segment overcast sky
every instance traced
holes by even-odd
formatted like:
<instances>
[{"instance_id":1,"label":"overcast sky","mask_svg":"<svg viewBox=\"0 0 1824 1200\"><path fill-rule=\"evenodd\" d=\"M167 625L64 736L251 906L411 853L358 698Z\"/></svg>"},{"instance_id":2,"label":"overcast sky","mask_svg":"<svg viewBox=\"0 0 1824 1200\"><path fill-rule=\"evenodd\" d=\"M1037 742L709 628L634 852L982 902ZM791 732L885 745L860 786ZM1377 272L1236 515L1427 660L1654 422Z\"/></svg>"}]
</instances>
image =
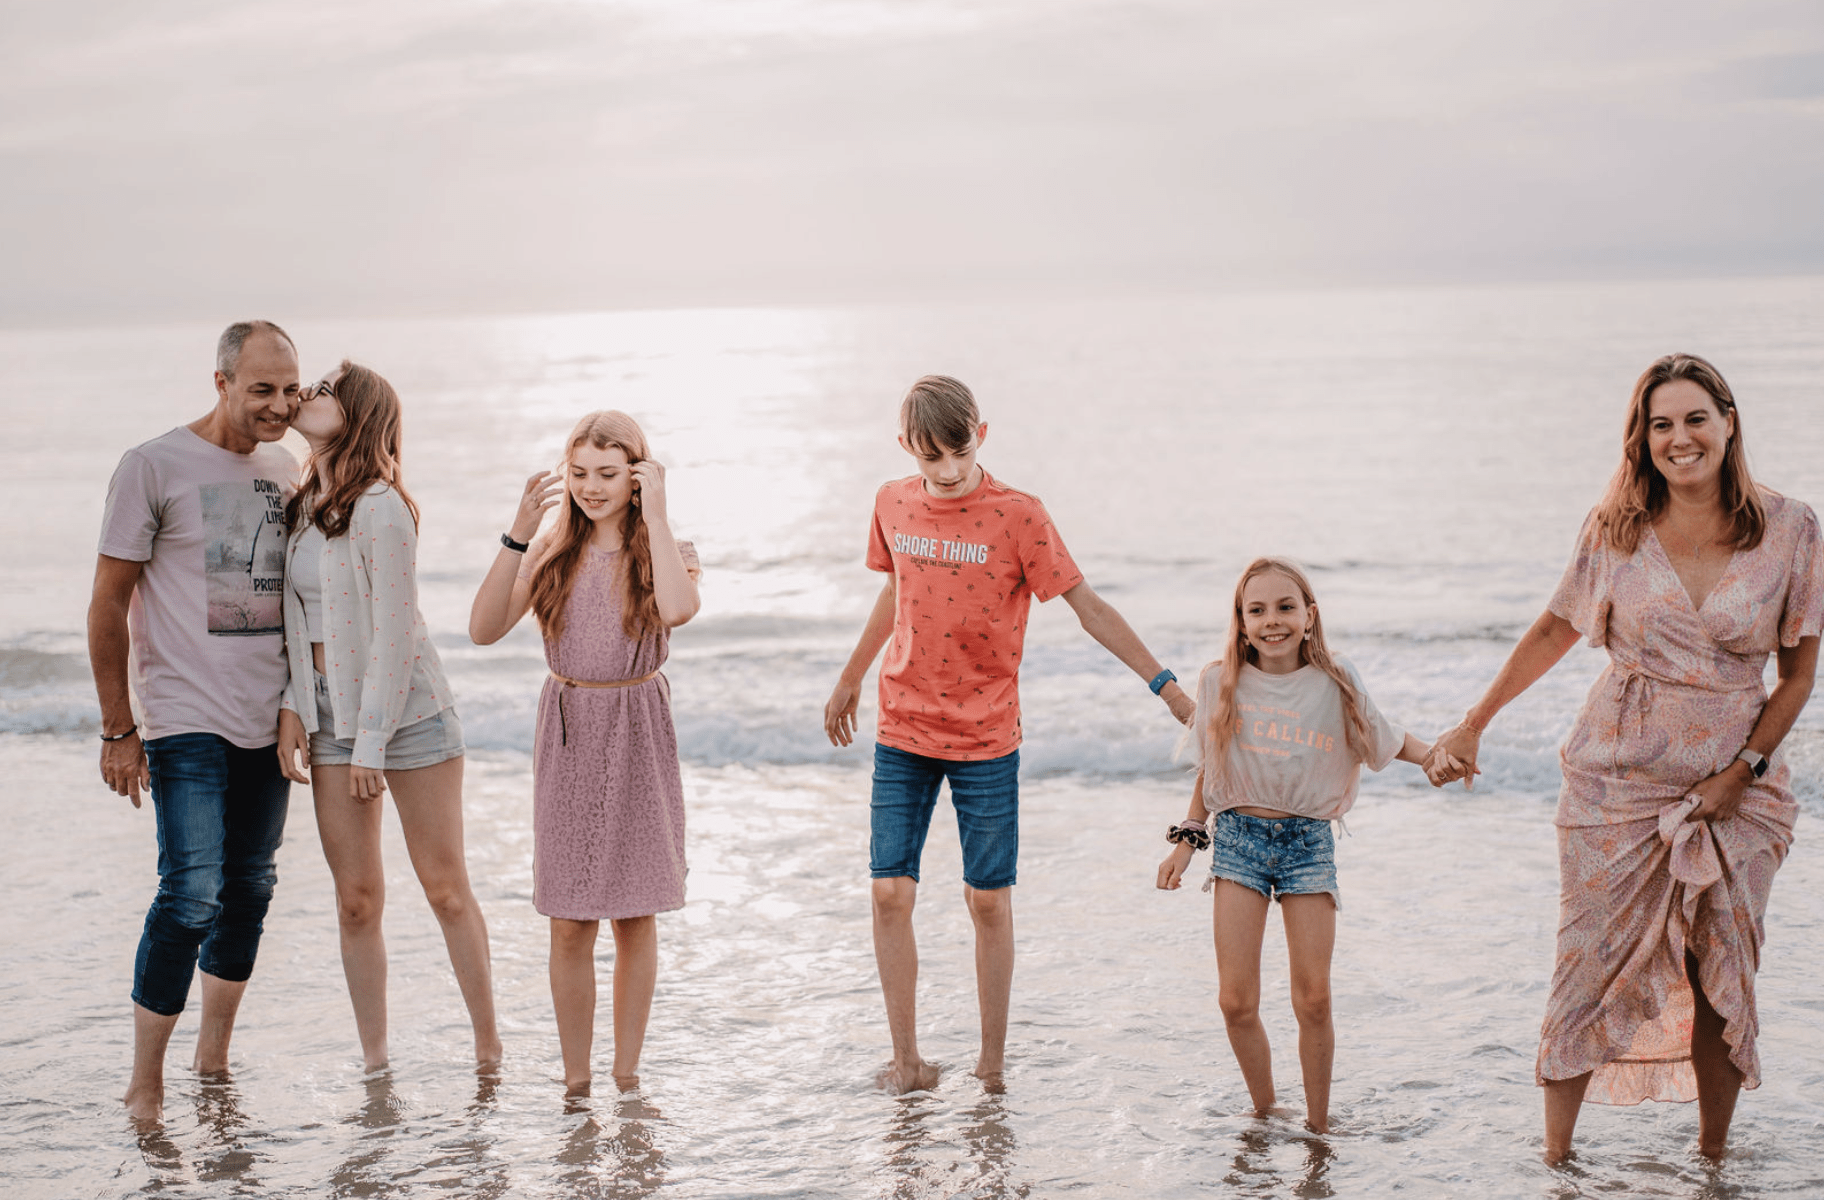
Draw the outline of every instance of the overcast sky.
<instances>
[{"instance_id":1,"label":"overcast sky","mask_svg":"<svg viewBox=\"0 0 1824 1200\"><path fill-rule=\"evenodd\" d=\"M317 0L307 3L8 0L0 8L0 323L203 317L244 310L357 314L793 302L1106 289L1239 288L1387 282L1744 275L1824 270L1824 2L1430 0L542 0Z\"/></svg>"}]
</instances>

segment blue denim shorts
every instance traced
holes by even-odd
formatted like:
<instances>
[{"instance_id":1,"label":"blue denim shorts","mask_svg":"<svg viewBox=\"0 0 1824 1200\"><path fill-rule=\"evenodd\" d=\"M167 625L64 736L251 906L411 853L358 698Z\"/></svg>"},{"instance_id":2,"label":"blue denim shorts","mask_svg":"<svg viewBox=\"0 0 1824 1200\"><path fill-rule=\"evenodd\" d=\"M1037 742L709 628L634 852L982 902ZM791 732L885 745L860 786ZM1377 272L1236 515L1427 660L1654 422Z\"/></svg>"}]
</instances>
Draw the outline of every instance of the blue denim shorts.
<instances>
[{"instance_id":1,"label":"blue denim shorts","mask_svg":"<svg viewBox=\"0 0 1824 1200\"><path fill-rule=\"evenodd\" d=\"M994 759L967 761L932 758L876 743L872 790L870 867L873 878L907 877L919 879L919 864L941 782L948 778L962 849L964 882L978 890L994 890L1015 885L1018 848L1018 750Z\"/></svg>"},{"instance_id":2,"label":"blue denim shorts","mask_svg":"<svg viewBox=\"0 0 1824 1200\"><path fill-rule=\"evenodd\" d=\"M1328 821L1300 817L1260 818L1229 810L1218 814L1210 830L1212 846L1211 879L1228 879L1269 897L1282 899L1288 895L1329 894L1340 910L1332 827Z\"/></svg>"},{"instance_id":3,"label":"blue denim shorts","mask_svg":"<svg viewBox=\"0 0 1824 1200\"><path fill-rule=\"evenodd\" d=\"M463 755L465 750L461 725L454 708L446 708L433 716L396 730L385 749L384 766L385 770L410 770L432 766ZM333 737L335 723L327 677L314 671L318 729L310 738L310 765L339 766L352 764L355 747L354 740Z\"/></svg>"}]
</instances>

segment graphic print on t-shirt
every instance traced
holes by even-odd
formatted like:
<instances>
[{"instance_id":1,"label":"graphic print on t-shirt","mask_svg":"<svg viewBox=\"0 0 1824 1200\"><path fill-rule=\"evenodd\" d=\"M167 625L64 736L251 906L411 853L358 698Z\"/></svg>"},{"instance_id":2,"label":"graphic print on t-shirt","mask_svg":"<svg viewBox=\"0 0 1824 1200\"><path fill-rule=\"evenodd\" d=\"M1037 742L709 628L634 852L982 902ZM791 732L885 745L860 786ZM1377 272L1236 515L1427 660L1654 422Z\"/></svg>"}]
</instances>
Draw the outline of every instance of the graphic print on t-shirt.
<instances>
[{"instance_id":1,"label":"graphic print on t-shirt","mask_svg":"<svg viewBox=\"0 0 1824 1200\"><path fill-rule=\"evenodd\" d=\"M257 479L250 481L197 485L204 530L205 575L207 584L207 628L210 635L233 636L266 635L283 632L282 597L287 530L282 489L275 481Z\"/></svg>"},{"instance_id":2,"label":"graphic print on t-shirt","mask_svg":"<svg viewBox=\"0 0 1824 1200\"><path fill-rule=\"evenodd\" d=\"M1269 704L1241 703L1236 706L1239 714L1236 721L1237 747L1243 751L1279 758L1290 758L1294 747L1308 747L1323 753L1335 753L1337 739L1331 734L1304 726L1301 712Z\"/></svg>"}]
</instances>

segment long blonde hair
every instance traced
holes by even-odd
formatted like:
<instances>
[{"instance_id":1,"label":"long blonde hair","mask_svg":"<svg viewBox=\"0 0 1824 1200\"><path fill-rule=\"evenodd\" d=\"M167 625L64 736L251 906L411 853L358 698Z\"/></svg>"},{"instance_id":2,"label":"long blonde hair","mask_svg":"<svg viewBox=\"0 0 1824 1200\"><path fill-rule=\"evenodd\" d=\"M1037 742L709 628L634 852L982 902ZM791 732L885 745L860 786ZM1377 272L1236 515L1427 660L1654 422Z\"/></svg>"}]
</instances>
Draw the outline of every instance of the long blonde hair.
<instances>
[{"instance_id":1,"label":"long blonde hair","mask_svg":"<svg viewBox=\"0 0 1824 1200\"><path fill-rule=\"evenodd\" d=\"M301 515L317 525L327 539L346 534L355 504L376 481L390 485L402 498L416 526L420 512L403 484L401 470L402 418L400 399L389 382L373 370L344 359L331 395L344 417L343 425L322 448L309 454L300 486L286 507L287 527L296 529Z\"/></svg>"},{"instance_id":2,"label":"long blonde hair","mask_svg":"<svg viewBox=\"0 0 1824 1200\"><path fill-rule=\"evenodd\" d=\"M564 467L566 476L565 513L557 523L550 549L532 572L531 606L546 637L555 639L561 635L566 605L588 546L594 524L575 501L568 489L568 471L576 451L586 443L601 450L617 447L625 453L630 466L651 456L644 433L632 417L616 410L599 410L585 415L575 426L566 444ZM616 573L623 593L623 631L635 640L661 625L654 589L649 533L642 518L637 491L621 516L622 552L617 558Z\"/></svg>"},{"instance_id":3,"label":"long blonde hair","mask_svg":"<svg viewBox=\"0 0 1824 1200\"><path fill-rule=\"evenodd\" d=\"M1720 502L1731 525L1729 541L1734 549L1751 550L1759 545L1766 528L1765 506L1748 468L1741 417L1729 387L1715 367L1699 356L1673 353L1657 360L1639 377L1630 400L1621 459L1596 509L1597 520L1607 544L1622 554L1634 554L1645 528L1664 511L1669 496L1667 482L1653 462L1647 445L1653 392L1661 385L1678 379L1694 382L1710 396L1720 416L1733 420L1733 430L1721 465Z\"/></svg>"},{"instance_id":4,"label":"long blonde hair","mask_svg":"<svg viewBox=\"0 0 1824 1200\"><path fill-rule=\"evenodd\" d=\"M1359 761L1367 761L1372 752L1373 734L1362 708L1353 682L1328 651L1319 612L1308 579L1299 566L1283 558L1260 557L1246 566L1235 586L1230 627L1221 660L1207 669L1219 670L1217 699L1206 727L1211 752L1205 756L1204 770L1215 778L1225 778L1228 772L1228 753L1237 725L1236 693L1243 663L1258 663L1258 655L1246 638L1242 609L1244 589L1251 580L1263 574L1277 572L1292 580L1312 613L1309 638L1301 643L1302 662L1318 667L1336 683L1341 693L1347 749Z\"/></svg>"}]
</instances>

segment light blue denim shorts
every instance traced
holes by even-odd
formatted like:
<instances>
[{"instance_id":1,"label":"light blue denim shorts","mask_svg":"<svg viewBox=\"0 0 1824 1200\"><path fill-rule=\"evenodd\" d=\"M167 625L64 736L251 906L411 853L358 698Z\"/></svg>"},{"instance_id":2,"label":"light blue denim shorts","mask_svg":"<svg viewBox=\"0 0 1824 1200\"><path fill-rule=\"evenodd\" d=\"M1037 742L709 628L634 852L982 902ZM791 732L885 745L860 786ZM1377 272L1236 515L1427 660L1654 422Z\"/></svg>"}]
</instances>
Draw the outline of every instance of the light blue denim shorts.
<instances>
[{"instance_id":1,"label":"light blue denim shorts","mask_svg":"<svg viewBox=\"0 0 1824 1200\"><path fill-rule=\"evenodd\" d=\"M454 708L446 708L433 716L396 730L385 749L384 766L386 770L410 770L432 766L463 755L465 750L461 725ZM314 671L318 731L310 735L310 765L339 766L352 764L355 746L353 739L339 739L327 732L334 729L335 724L327 677Z\"/></svg>"},{"instance_id":2,"label":"light blue denim shorts","mask_svg":"<svg viewBox=\"0 0 1824 1200\"><path fill-rule=\"evenodd\" d=\"M1332 825L1327 821L1300 817L1262 818L1228 810L1217 815L1210 829L1212 847L1211 878L1231 880L1269 897L1283 900L1286 895L1329 894L1340 910Z\"/></svg>"}]
</instances>

